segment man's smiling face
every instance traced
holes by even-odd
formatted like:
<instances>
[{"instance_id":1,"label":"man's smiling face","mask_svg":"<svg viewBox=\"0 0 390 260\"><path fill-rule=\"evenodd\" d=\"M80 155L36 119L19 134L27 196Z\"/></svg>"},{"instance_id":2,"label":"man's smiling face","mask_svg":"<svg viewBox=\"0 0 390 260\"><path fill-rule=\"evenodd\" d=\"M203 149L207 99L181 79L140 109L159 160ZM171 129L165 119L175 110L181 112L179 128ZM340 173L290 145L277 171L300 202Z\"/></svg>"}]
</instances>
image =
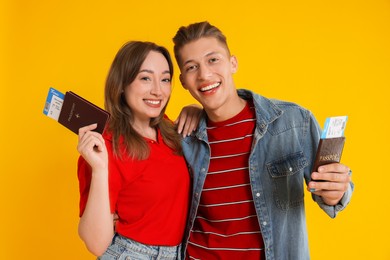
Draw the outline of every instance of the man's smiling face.
<instances>
[{"instance_id":1,"label":"man's smiling face","mask_svg":"<svg viewBox=\"0 0 390 260\"><path fill-rule=\"evenodd\" d=\"M234 56L230 56L226 47L215 38L211 37L204 37L184 45L179 52L181 63L179 65L181 72L180 79L184 88L188 90L195 99L202 104L206 111L212 111L221 109L228 105L231 94L236 95L236 90L233 81L232 75L237 69L237 61Z\"/></svg>"}]
</instances>

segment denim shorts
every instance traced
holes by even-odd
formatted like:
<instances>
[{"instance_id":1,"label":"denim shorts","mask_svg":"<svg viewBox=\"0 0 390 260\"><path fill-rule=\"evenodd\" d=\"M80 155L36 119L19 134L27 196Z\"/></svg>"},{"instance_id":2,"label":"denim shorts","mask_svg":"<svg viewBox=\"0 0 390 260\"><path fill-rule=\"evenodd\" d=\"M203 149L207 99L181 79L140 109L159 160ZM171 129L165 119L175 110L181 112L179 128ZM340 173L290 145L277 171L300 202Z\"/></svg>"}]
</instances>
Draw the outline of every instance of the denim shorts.
<instances>
[{"instance_id":1,"label":"denim shorts","mask_svg":"<svg viewBox=\"0 0 390 260\"><path fill-rule=\"evenodd\" d=\"M177 246L152 246L143 244L122 236L118 234L116 234L113 239L112 243L103 255L97 258L99 260L160 260L176 260L176 259L180 260L180 255L181 245Z\"/></svg>"}]
</instances>

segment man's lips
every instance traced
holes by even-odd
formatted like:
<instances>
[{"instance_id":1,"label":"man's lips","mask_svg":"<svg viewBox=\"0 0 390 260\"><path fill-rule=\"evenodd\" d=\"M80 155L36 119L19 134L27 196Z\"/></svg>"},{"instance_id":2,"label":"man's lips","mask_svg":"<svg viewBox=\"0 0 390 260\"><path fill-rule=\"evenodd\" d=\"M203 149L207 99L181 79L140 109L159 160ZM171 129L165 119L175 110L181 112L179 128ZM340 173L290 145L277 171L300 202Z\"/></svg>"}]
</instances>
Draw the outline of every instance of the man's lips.
<instances>
[{"instance_id":1,"label":"man's lips","mask_svg":"<svg viewBox=\"0 0 390 260\"><path fill-rule=\"evenodd\" d=\"M203 92L209 91L216 88L220 86L220 84L222 83L218 82L216 83L202 87L199 89L202 93Z\"/></svg>"}]
</instances>

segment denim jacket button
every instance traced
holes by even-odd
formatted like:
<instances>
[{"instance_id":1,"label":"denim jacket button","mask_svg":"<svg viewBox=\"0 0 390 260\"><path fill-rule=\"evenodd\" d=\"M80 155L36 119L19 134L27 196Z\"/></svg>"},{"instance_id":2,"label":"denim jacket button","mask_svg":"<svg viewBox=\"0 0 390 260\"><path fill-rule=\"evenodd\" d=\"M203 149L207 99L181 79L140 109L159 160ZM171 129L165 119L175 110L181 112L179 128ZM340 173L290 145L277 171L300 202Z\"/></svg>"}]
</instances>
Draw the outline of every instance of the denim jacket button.
<instances>
[{"instance_id":1,"label":"denim jacket button","mask_svg":"<svg viewBox=\"0 0 390 260\"><path fill-rule=\"evenodd\" d=\"M265 221L261 223L264 225L262 226L266 226L267 224L267 222Z\"/></svg>"},{"instance_id":2,"label":"denim jacket button","mask_svg":"<svg viewBox=\"0 0 390 260\"><path fill-rule=\"evenodd\" d=\"M260 193L256 193L256 197L260 197Z\"/></svg>"}]
</instances>

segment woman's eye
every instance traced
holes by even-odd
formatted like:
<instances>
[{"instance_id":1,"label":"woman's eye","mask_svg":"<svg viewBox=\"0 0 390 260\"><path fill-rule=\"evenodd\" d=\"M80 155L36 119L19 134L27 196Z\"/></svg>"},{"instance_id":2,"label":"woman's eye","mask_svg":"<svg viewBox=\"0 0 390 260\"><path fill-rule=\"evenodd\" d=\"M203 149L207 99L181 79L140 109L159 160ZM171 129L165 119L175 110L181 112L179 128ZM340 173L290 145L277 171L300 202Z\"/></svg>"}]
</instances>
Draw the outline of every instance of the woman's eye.
<instances>
[{"instance_id":1,"label":"woman's eye","mask_svg":"<svg viewBox=\"0 0 390 260\"><path fill-rule=\"evenodd\" d=\"M161 80L166 83L170 83L171 81L171 79L170 78L166 78L166 79Z\"/></svg>"},{"instance_id":2,"label":"woman's eye","mask_svg":"<svg viewBox=\"0 0 390 260\"><path fill-rule=\"evenodd\" d=\"M148 77L141 77L141 80L148 81L151 79Z\"/></svg>"}]
</instances>

